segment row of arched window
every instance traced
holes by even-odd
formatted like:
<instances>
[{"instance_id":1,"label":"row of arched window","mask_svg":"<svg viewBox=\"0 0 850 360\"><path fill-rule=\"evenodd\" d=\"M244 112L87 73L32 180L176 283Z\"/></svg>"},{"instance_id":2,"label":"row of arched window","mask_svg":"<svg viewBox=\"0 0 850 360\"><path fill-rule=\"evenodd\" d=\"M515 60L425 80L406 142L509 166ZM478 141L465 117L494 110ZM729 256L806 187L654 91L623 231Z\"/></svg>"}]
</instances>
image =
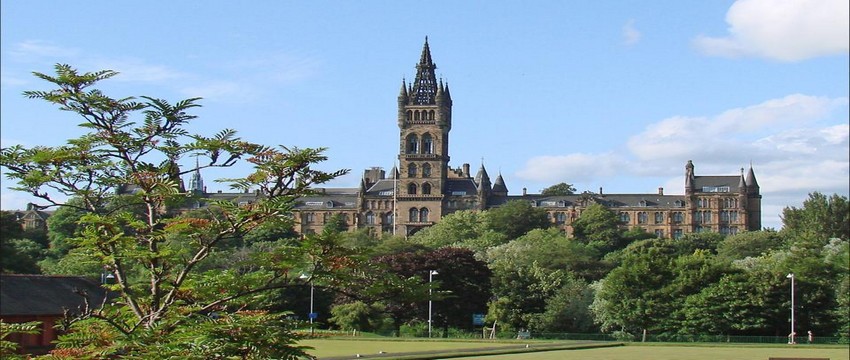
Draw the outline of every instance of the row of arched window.
<instances>
[{"instance_id":1,"label":"row of arched window","mask_svg":"<svg viewBox=\"0 0 850 360\"><path fill-rule=\"evenodd\" d=\"M421 187L415 183L410 183L407 188L407 193L410 195L414 195L419 194L420 190L422 195L430 195L431 193L432 187L429 182L428 184L427 182L423 184L422 183Z\"/></svg>"},{"instance_id":2,"label":"row of arched window","mask_svg":"<svg viewBox=\"0 0 850 360\"><path fill-rule=\"evenodd\" d=\"M415 178L420 172L421 167L421 177L426 178L431 176L432 172L432 167L429 163L425 163L419 166L415 163L409 163L407 170L407 176L410 178Z\"/></svg>"},{"instance_id":3,"label":"row of arched window","mask_svg":"<svg viewBox=\"0 0 850 360\"><path fill-rule=\"evenodd\" d=\"M435 120L435 110L408 110L406 114L407 118L407 121L431 121Z\"/></svg>"},{"instance_id":4,"label":"row of arched window","mask_svg":"<svg viewBox=\"0 0 850 360\"><path fill-rule=\"evenodd\" d=\"M366 225L376 225L379 217L382 224L392 224L394 220L392 212L380 213L376 213L369 210L364 216L364 221ZM410 208L408 212L408 220L411 222L428 222L429 220L430 213L429 208L423 207L421 208ZM309 213L304 216L307 218L312 219L314 215L313 213ZM346 222L347 222L348 218L347 214L344 214Z\"/></svg>"},{"instance_id":5,"label":"row of arched window","mask_svg":"<svg viewBox=\"0 0 850 360\"><path fill-rule=\"evenodd\" d=\"M427 133L421 136L421 138L415 134L409 134L405 140L406 146L405 146L407 154L432 154L434 151L433 137Z\"/></svg>"},{"instance_id":6,"label":"row of arched window","mask_svg":"<svg viewBox=\"0 0 850 360\"><path fill-rule=\"evenodd\" d=\"M721 202L723 208L738 208L738 199L733 197L727 197L717 200ZM709 208L711 199L709 198L697 198L697 207L702 208Z\"/></svg>"}]
</instances>

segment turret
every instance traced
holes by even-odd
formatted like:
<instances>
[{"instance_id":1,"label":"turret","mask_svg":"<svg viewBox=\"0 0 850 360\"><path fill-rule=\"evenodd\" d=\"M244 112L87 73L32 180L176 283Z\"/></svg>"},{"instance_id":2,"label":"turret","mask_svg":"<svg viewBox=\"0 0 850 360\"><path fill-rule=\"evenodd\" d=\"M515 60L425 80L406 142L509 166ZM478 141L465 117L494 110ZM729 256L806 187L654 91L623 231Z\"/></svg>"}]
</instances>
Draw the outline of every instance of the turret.
<instances>
[{"instance_id":1,"label":"turret","mask_svg":"<svg viewBox=\"0 0 850 360\"><path fill-rule=\"evenodd\" d=\"M685 169L685 194L690 195L694 193L695 189L695 183L694 166L692 160L688 160Z\"/></svg>"},{"instance_id":2,"label":"turret","mask_svg":"<svg viewBox=\"0 0 850 360\"><path fill-rule=\"evenodd\" d=\"M499 174L493 185L492 194L495 196L507 196L508 194L508 190L506 186L503 178L501 174Z\"/></svg>"}]
</instances>

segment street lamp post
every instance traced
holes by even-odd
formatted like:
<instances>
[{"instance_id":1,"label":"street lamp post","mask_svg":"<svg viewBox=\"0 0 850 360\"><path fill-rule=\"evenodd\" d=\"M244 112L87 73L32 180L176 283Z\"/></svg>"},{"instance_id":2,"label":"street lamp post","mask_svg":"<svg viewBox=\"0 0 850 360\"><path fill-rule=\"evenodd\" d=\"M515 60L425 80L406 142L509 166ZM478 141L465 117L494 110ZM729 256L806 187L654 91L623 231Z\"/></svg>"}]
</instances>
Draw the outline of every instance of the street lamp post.
<instances>
[{"instance_id":1,"label":"street lamp post","mask_svg":"<svg viewBox=\"0 0 850 360\"><path fill-rule=\"evenodd\" d=\"M315 315L314 310L314 285L311 276L303 274L298 278L305 279L309 279L310 287L310 308L308 316L310 325L310 329L311 335L314 333L314 329L313 324Z\"/></svg>"},{"instance_id":2,"label":"street lamp post","mask_svg":"<svg viewBox=\"0 0 850 360\"><path fill-rule=\"evenodd\" d=\"M429 294L428 317L428 337L431 338L432 334L432 301L431 297L432 293L431 284L433 280L433 275L438 275L438 272L435 270L430 270L429 273Z\"/></svg>"},{"instance_id":3,"label":"street lamp post","mask_svg":"<svg viewBox=\"0 0 850 360\"><path fill-rule=\"evenodd\" d=\"M796 344L795 337L796 333L795 332L795 278L793 273L790 273L785 277L791 279L791 323L791 327L788 342L788 344Z\"/></svg>"}]
</instances>

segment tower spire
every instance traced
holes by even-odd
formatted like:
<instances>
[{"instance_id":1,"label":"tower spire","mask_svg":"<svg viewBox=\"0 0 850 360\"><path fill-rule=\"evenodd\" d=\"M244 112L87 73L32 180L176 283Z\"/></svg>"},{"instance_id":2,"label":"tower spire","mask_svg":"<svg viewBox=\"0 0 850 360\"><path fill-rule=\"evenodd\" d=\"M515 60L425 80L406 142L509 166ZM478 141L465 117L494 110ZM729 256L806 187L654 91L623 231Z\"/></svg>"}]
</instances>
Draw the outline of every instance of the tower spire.
<instances>
[{"instance_id":1,"label":"tower spire","mask_svg":"<svg viewBox=\"0 0 850 360\"><path fill-rule=\"evenodd\" d=\"M427 36L423 48L419 63L416 65L417 73L414 81L412 84L412 89L410 96L413 104L418 105L429 105L435 103L435 98L438 88L438 84L435 73L436 66L432 59Z\"/></svg>"}]
</instances>

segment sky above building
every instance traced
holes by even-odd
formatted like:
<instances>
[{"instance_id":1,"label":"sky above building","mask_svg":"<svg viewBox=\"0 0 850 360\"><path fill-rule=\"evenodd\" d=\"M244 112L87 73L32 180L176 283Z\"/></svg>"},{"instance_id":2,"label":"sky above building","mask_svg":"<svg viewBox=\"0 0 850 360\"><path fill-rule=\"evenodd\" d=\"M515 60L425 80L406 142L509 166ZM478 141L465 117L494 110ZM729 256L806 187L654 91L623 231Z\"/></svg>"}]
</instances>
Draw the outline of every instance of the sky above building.
<instances>
[{"instance_id":1,"label":"sky above building","mask_svg":"<svg viewBox=\"0 0 850 360\"><path fill-rule=\"evenodd\" d=\"M2 146L63 145L68 138L81 134L80 119L45 102L23 98L23 90L49 90L49 84L32 76L32 72L52 73L54 63L70 64L81 71L114 70L121 73L101 86L113 98L144 95L175 101L192 97L203 97L190 130L209 136L224 128L236 129L245 140L271 145L328 148L323 170L350 168L352 172L329 185L356 188L366 167L393 168L399 148L396 98L403 80L411 81L427 35L438 76L450 87L454 105L450 145L451 167L485 165L491 176L502 175L511 194L534 193L563 181L582 191L613 193L684 193L684 164L693 159L697 175L736 175L752 165L763 194L763 226L779 229L784 206L800 207L810 192L847 195L850 181L848 35L850 11L846 0L632 1L199 1L2 1L0 15L0 125ZM14 184L3 178L2 209L20 209L35 199L6 189ZM211 180L246 175L248 167L203 172L209 192L228 188ZM195 166L190 158L182 166Z\"/></svg>"}]
</instances>

